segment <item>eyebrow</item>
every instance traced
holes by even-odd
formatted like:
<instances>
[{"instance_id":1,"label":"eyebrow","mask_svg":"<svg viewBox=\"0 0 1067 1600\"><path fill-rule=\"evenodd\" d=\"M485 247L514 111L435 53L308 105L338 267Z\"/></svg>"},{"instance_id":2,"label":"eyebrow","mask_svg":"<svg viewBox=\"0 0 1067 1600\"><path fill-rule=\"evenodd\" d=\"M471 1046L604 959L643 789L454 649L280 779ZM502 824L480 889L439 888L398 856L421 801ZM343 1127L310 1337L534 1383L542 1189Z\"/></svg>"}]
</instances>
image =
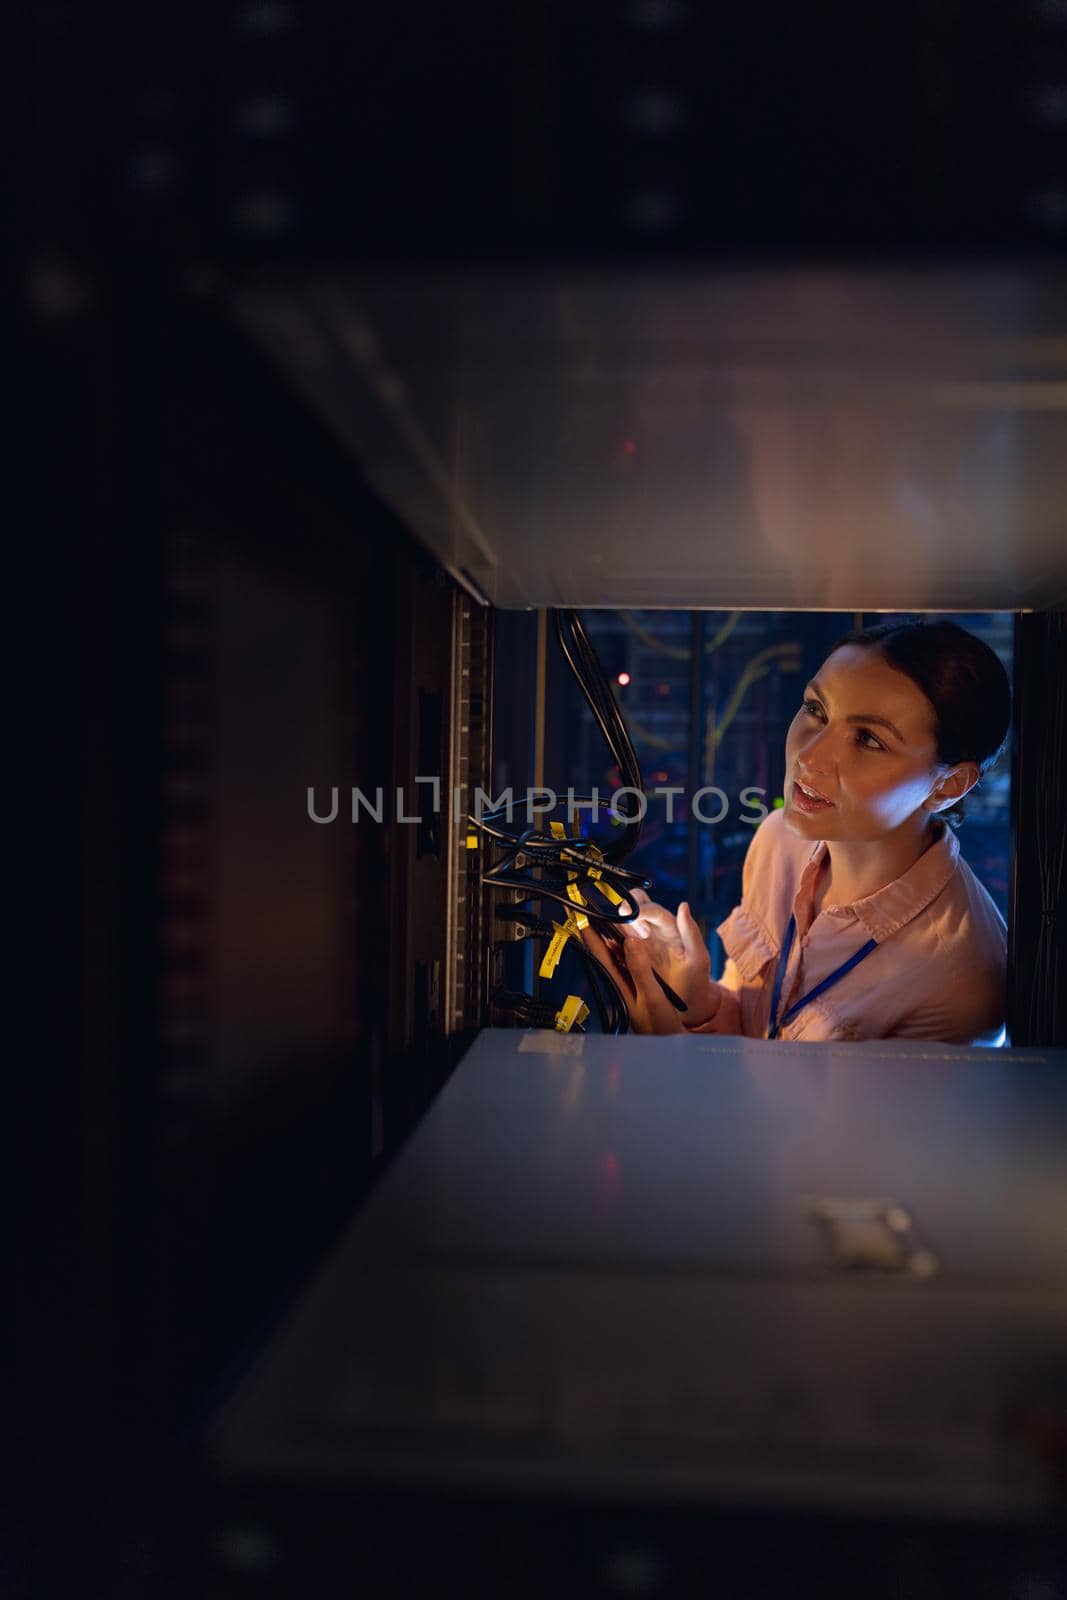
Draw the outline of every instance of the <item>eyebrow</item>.
<instances>
[{"instance_id":1,"label":"eyebrow","mask_svg":"<svg viewBox=\"0 0 1067 1600\"><path fill-rule=\"evenodd\" d=\"M907 742L898 728L890 720L879 716L863 714L852 714L846 720L851 724L875 724L889 729L903 745ZM809 680L808 688L825 700L825 692L817 679Z\"/></svg>"}]
</instances>

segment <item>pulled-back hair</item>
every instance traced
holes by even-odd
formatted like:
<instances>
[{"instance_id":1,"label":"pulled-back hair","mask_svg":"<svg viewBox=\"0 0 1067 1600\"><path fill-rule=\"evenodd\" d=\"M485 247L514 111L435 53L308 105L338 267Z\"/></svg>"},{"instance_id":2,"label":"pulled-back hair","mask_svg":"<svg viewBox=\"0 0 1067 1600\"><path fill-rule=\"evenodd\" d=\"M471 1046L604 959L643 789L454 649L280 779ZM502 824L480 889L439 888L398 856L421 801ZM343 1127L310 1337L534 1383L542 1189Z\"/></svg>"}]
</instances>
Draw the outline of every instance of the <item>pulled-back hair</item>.
<instances>
[{"instance_id":1,"label":"pulled-back hair","mask_svg":"<svg viewBox=\"0 0 1067 1600\"><path fill-rule=\"evenodd\" d=\"M835 642L829 653L847 644L877 648L892 666L909 677L921 690L934 709L937 761L950 766L974 761L981 777L996 763L1006 743L1011 723L1012 708L1010 682L1001 660L988 645L951 620L887 622L853 630ZM966 814L963 798L949 809L936 814L957 829Z\"/></svg>"}]
</instances>

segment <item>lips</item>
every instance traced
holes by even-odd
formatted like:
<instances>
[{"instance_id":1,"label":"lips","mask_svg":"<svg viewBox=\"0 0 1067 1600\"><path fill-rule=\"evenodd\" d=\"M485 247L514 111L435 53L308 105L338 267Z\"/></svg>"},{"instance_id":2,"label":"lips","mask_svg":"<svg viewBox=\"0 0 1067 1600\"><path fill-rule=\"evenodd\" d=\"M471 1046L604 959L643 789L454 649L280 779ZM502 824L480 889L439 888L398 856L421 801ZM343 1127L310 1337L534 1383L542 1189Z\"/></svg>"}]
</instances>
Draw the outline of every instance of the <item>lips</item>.
<instances>
[{"instance_id":1,"label":"lips","mask_svg":"<svg viewBox=\"0 0 1067 1600\"><path fill-rule=\"evenodd\" d=\"M825 800L828 806L831 803L827 795L821 795L817 789L813 789L810 784L801 784L800 778L793 778L793 780L802 794L808 795L809 800Z\"/></svg>"},{"instance_id":2,"label":"lips","mask_svg":"<svg viewBox=\"0 0 1067 1600\"><path fill-rule=\"evenodd\" d=\"M793 805L797 806L797 811L827 811L834 803L829 800L816 789L809 789L797 778L793 778Z\"/></svg>"}]
</instances>

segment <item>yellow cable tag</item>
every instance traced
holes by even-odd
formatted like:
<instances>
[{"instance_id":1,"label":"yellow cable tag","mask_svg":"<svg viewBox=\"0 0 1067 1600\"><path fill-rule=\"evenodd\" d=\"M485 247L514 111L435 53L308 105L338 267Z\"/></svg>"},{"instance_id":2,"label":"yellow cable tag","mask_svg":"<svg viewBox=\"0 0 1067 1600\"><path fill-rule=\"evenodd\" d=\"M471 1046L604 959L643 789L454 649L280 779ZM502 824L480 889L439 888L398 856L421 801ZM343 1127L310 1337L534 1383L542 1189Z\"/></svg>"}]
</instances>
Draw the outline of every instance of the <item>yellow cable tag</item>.
<instances>
[{"instance_id":1,"label":"yellow cable tag","mask_svg":"<svg viewBox=\"0 0 1067 1600\"><path fill-rule=\"evenodd\" d=\"M611 886L600 880L597 885L601 893L611 902L617 906L624 905L623 897L616 892Z\"/></svg>"},{"instance_id":2,"label":"yellow cable tag","mask_svg":"<svg viewBox=\"0 0 1067 1600\"><path fill-rule=\"evenodd\" d=\"M571 882L567 884L567 894L573 903L581 907L585 907L586 903L576 884Z\"/></svg>"},{"instance_id":3,"label":"yellow cable tag","mask_svg":"<svg viewBox=\"0 0 1067 1600\"><path fill-rule=\"evenodd\" d=\"M582 912L569 913L563 923L552 923L555 931L543 957L539 969L539 974L542 978L549 979L554 975L568 938L579 938L582 929L589 925L589 918Z\"/></svg>"},{"instance_id":4,"label":"yellow cable tag","mask_svg":"<svg viewBox=\"0 0 1067 1600\"><path fill-rule=\"evenodd\" d=\"M565 826L560 820L554 820L549 823L551 834L557 839L566 838L566 831ZM565 851L561 853L561 859L574 859L573 853L569 851ZM578 875L576 872L567 872L568 879L572 881L577 879Z\"/></svg>"},{"instance_id":5,"label":"yellow cable tag","mask_svg":"<svg viewBox=\"0 0 1067 1600\"><path fill-rule=\"evenodd\" d=\"M479 840L477 835L473 833L468 833L466 836L466 847L468 850L475 849L478 847Z\"/></svg>"},{"instance_id":6,"label":"yellow cable tag","mask_svg":"<svg viewBox=\"0 0 1067 1600\"><path fill-rule=\"evenodd\" d=\"M589 1009L579 996L569 995L556 1014L555 1025L555 1030L564 1033L571 1031L575 1024L583 1024L589 1015Z\"/></svg>"},{"instance_id":7,"label":"yellow cable tag","mask_svg":"<svg viewBox=\"0 0 1067 1600\"><path fill-rule=\"evenodd\" d=\"M539 976L545 979L550 979L554 974L569 936L566 927L559 924L553 924L556 930L546 950L539 968Z\"/></svg>"}]
</instances>

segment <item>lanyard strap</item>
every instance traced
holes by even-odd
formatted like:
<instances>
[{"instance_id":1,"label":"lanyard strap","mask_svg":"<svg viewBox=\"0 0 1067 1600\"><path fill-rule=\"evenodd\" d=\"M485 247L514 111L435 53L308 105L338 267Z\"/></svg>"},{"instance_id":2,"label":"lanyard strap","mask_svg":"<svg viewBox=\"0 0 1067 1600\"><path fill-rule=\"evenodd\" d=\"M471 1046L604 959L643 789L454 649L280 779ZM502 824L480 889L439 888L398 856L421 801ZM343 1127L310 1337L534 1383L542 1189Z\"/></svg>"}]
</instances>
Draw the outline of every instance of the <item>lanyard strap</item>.
<instances>
[{"instance_id":1,"label":"lanyard strap","mask_svg":"<svg viewBox=\"0 0 1067 1600\"><path fill-rule=\"evenodd\" d=\"M796 929L795 918L792 914L779 959L772 999L770 1028L767 1037L772 1040L778 1037L780 1029L792 1021L804 1005L816 998L845 975L871 952L878 944L872 937L864 946L820 983L792 1005L778 1023L778 1010L783 982Z\"/></svg>"}]
</instances>

